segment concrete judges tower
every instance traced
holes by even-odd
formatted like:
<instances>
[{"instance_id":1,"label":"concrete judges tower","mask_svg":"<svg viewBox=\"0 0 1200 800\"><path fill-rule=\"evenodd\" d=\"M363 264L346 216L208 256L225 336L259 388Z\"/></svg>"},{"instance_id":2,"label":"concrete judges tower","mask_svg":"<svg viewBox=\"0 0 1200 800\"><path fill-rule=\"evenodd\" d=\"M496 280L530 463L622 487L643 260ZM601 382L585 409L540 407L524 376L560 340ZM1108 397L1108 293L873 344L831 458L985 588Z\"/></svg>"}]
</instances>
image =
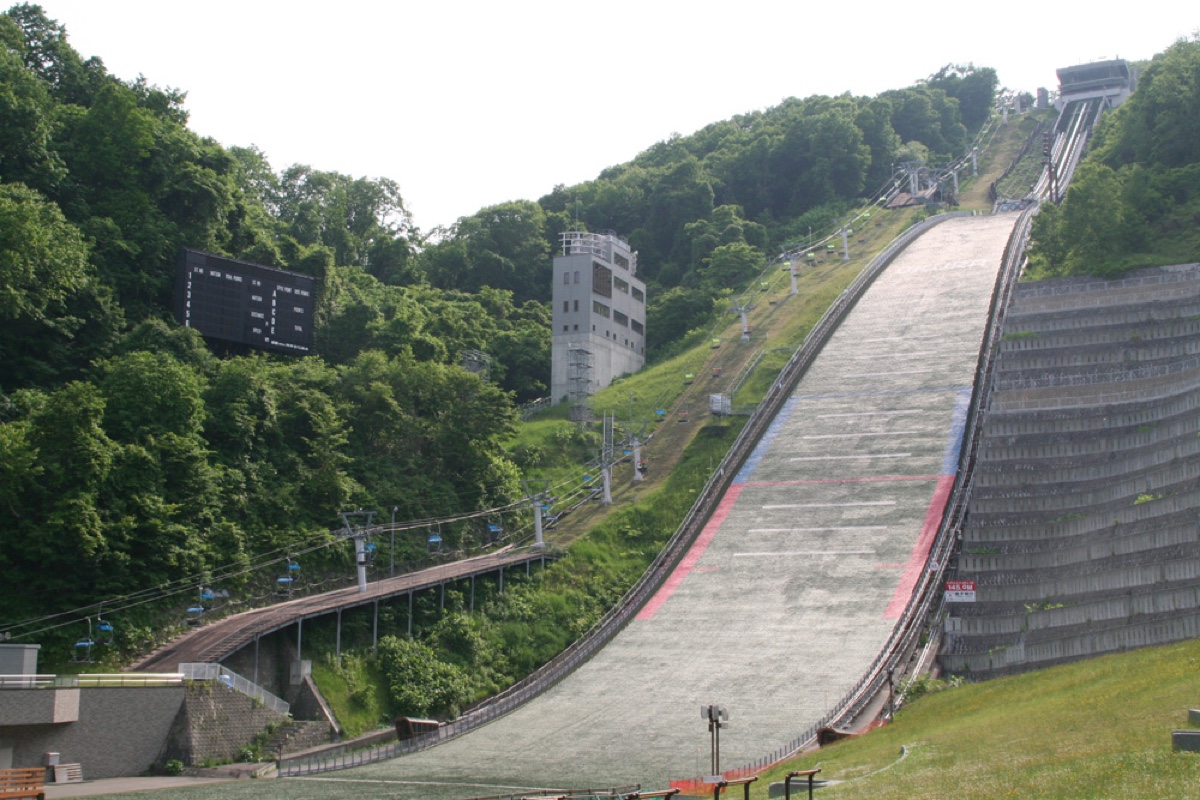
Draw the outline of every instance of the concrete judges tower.
<instances>
[{"instance_id":1,"label":"concrete judges tower","mask_svg":"<svg viewBox=\"0 0 1200 800\"><path fill-rule=\"evenodd\" d=\"M596 233L571 231L560 234L562 253L554 258L553 317L551 396L556 404L565 400L582 408L595 390L608 386L615 378L638 371L645 363L645 284L635 277L637 253L611 231Z\"/></svg>"}]
</instances>

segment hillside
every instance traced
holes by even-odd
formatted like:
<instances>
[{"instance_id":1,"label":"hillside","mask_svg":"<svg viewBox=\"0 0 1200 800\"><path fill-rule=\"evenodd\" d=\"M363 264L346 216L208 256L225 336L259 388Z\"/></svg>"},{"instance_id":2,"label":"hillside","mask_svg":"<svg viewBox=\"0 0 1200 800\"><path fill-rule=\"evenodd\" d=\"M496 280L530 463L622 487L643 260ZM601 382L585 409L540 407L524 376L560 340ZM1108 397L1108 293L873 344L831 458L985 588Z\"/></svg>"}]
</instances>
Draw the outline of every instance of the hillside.
<instances>
[{"instance_id":1,"label":"hillside","mask_svg":"<svg viewBox=\"0 0 1200 800\"><path fill-rule=\"evenodd\" d=\"M439 526L446 550L462 552L486 543L487 527L465 517L519 501L523 472L536 467L510 450L518 403L544 394L549 371L549 256L567 226L616 230L637 246L647 284L651 360L664 361L686 350L688 336L722 321L726 305L782 246L824 242L851 210L877 199L899 146L918 147L936 165L958 156L987 116L997 79L990 68L944 68L925 81L872 98L805 98L653 145L636 158L576 187L556 187L540 201L504 203L465 218L435 241L413 228L395 181L342 176L299 163L278 170L254 147L224 147L189 127L184 91L119 78L70 47L65 26L34 5L19 4L0 15L0 512L0 596L7 634L44 640L47 666L55 665L92 619L122 611L115 642L101 657L112 664L147 647L206 584L245 598L266 595L281 565L303 553L305 575L323 583L347 568L348 556L330 534L347 508L385 509L412 526L385 557L412 564L426 557L421 525ZM181 246L304 273L317 282L314 354L298 360L200 336L172 319L175 258ZM488 382L458 366L462 351L483 351L493 358Z\"/></svg>"}]
</instances>

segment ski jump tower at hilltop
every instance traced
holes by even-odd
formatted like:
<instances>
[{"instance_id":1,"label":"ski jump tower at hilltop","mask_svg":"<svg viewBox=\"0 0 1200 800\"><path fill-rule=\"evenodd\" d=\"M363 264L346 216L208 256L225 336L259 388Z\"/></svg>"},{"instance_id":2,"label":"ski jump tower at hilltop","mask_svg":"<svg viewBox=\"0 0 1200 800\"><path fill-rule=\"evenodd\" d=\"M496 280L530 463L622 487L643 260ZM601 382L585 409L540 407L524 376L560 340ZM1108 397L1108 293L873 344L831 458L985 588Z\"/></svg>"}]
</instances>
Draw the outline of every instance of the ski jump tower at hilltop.
<instances>
[{"instance_id":1,"label":"ski jump tower at hilltop","mask_svg":"<svg viewBox=\"0 0 1200 800\"><path fill-rule=\"evenodd\" d=\"M566 400L582 411L591 395L620 376L637 372L645 362L645 284L636 278L637 254L627 243L611 232L596 233L569 231L560 234L561 252L554 260L551 396L556 403Z\"/></svg>"}]
</instances>

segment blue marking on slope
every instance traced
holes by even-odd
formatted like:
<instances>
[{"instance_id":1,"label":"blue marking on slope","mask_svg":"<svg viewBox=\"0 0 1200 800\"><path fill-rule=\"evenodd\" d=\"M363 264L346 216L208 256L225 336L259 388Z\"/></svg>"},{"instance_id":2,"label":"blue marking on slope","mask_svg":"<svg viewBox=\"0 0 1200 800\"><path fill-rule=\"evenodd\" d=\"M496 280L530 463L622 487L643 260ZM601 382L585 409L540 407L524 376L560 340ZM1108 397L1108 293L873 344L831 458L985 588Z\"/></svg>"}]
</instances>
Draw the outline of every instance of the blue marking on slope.
<instances>
[{"instance_id":1,"label":"blue marking on slope","mask_svg":"<svg viewBox=\"0 0 1200 800\"><path fill-rule=\"evenodd\" d=\"M796 398L792 397L787 400L760 440L739 472L734 479L734 483L743 483L749 480L752 474L765 455L770 446L795 409L797 403Z\"/></svg>"},{"instance_id":2,"label":"blue marking on slope","mask_svg":"<svg viewBox=\"0 0 1200 800\"><path fill-rule=\"evenodd\" d=\"M965 426L972 393L971 388L961 388L958 393L951 421L949 436L943 458L941 475L954 475L957 471L965 430Z\"/></svg>"}]
</instances>

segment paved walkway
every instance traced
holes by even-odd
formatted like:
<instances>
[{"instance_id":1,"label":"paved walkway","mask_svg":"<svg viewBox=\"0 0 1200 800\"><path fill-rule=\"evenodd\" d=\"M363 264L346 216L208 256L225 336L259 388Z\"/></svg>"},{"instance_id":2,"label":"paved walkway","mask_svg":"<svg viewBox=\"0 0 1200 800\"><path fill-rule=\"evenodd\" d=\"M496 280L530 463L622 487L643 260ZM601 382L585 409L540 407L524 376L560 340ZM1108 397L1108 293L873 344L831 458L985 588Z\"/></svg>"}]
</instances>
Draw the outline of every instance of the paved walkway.
<instances>
[{"instance_id":1,"label":"paved walkway","mask_svg":"<svg viewBox=\"0 0 1200 800\"><path fill-rule=\"evenodd\" d=\"M46 800L59 800L63 798L85 797L203 786L216 783L228 782L233 779L220 777L207 778L154 776L156 777L136 777L103 779L78 783L48 784L45 790Z\"/></svg>"},{"instance_id":2,"label":"paved walkway","mask_svg":"<svg viewBox=\"0 0 1200 800\"><path fill-rule=\"evenodd\" d=\"M574 787L640 783L648 788L665 788L669 780L709 773L709 735L699 707L715 702L730 709L733 724L721 735L722 769L740 766L776 749L814 723L847 692L870 665L891 632L922 569L951 484L991 293L1015 215L950 219L915 241L877 281L835 334L726 495L712 521L667 583L627 628L589 662L543 696L482 729L422 753L335 774L341 781L390 781L389 796L435 798L492 794L476 787ZM409 795L402 787L409 781L421 783Z\"/></svg>"}]
</instances>

